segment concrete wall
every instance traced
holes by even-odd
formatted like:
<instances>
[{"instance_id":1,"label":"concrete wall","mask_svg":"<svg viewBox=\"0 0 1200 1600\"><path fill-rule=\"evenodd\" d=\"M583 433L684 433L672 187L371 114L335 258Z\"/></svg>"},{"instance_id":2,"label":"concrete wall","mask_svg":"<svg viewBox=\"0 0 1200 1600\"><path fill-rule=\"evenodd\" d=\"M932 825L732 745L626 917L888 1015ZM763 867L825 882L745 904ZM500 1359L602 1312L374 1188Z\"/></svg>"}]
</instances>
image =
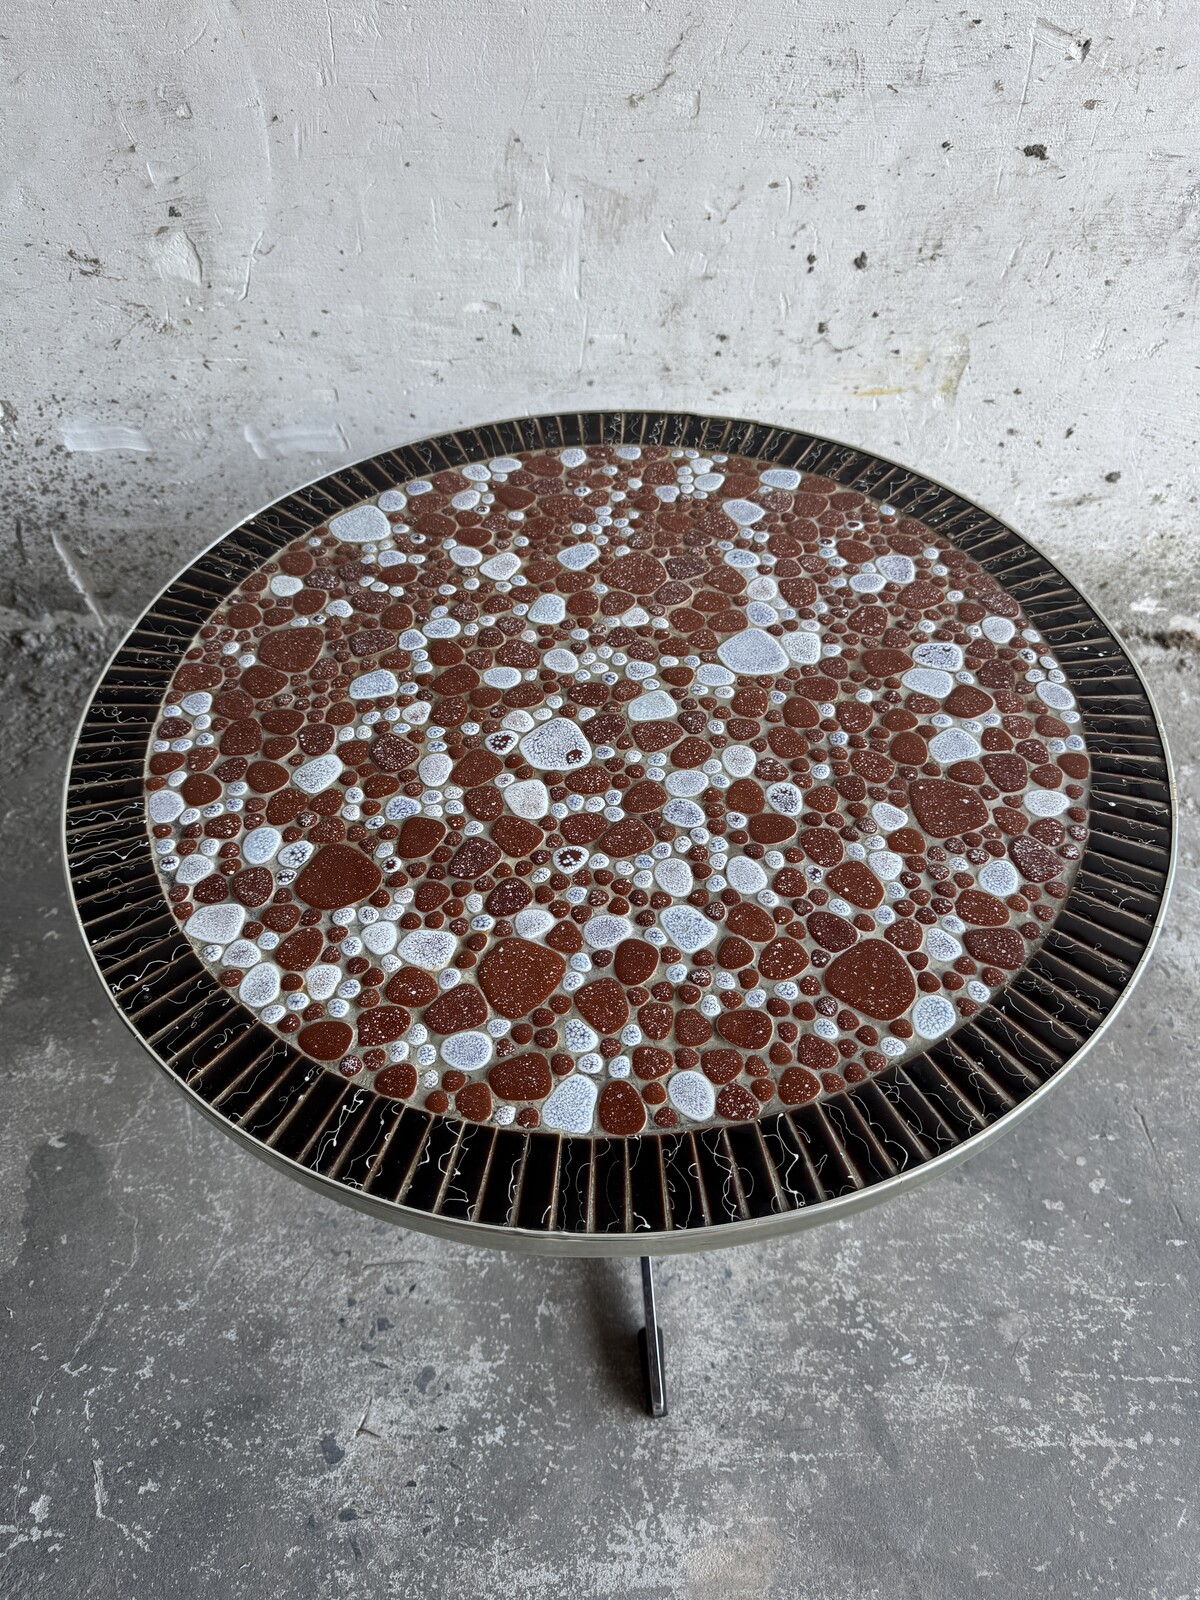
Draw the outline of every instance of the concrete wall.
<instances>
[{"instance_id":1,"label":"concrete wall","mask_svg":"<svg viewBox=\"0 0 1200 1600\"><path fill-rule=\"evenodd\" d=\"M11 7L4 46L10 126L3 198L6 353L1 391L8 508L0 601L12 622L126 618L192 552L262 501L341 462L433 429L556 406L624 403L724 410L799 424L894 455L1000 511L1074 568L1134 635L1200 643L1177 579L1193 535L1197 246L1200 239L1194 9L1184 0L962 7L947 0L863 0L841 7L754 0L737 7L574 0L412 6L393 0L181 0L167 7L117 0L98 12L75 3Z\"/></svg>"}]
</instances>

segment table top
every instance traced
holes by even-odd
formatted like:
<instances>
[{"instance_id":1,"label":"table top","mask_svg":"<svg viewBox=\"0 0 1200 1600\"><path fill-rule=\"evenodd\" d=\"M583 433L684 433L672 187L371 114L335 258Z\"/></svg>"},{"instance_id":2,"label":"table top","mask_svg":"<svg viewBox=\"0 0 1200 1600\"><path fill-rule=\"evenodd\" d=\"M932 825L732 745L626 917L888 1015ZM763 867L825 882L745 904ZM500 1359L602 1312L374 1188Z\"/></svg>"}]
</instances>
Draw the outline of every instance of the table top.
<instances>
[{"instance_id":1,"label":"table top","mask_svg":"<svg viewBox=\"0 0 1200 1600\"><path fill-rule=\"evenodd\" d=\"M419 441L327 476L250 518L201 555L154 602L112 659L83 718L68 780L64 819L69 878L86 941L110 997L157 1061L220 1126L301 1179L394 1221L482 1244L566 1254L648 1254L741 1242L811 1224L897 1193L983 1145L1035 1104L1108 1022L1152 948L1170 882L1174 843L1170 763L1148 690L1109 628L1050 562L988 513L911 471L835 442L739 419L608 411L521 419Z\"/></svg>"}]
</instances>

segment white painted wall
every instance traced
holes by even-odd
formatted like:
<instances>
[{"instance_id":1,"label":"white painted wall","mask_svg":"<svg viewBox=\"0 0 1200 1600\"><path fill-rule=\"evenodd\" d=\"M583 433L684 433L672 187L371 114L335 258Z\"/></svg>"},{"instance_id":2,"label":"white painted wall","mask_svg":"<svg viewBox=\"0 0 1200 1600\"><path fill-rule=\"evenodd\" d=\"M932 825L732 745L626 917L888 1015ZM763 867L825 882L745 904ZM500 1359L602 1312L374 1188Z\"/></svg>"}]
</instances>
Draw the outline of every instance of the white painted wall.
<instances>
[{"instance_id":1,"label":"white painted wall","mask_svg":"<svg viewBox=\"0 0 1200 1600\"><path fill-rule=\"evenodd\" d=\"M431 430L535 410L616 403L730 411L808 427L894 455L995 508L1069 564L1132 633L1200 644L1181 556L1196 549L1199 18L1190 0L1107 0L968 8L943 0L854 0L839 6L756 0L731 8L667 0L448 0L423 6L392 0L111 0L103 6L10 6L2 48L9 120L3 182L3 441L9 518L1 594L11 626L128 617L184 558L262 501L345 460Z\"/></svg>"}]
</instances>

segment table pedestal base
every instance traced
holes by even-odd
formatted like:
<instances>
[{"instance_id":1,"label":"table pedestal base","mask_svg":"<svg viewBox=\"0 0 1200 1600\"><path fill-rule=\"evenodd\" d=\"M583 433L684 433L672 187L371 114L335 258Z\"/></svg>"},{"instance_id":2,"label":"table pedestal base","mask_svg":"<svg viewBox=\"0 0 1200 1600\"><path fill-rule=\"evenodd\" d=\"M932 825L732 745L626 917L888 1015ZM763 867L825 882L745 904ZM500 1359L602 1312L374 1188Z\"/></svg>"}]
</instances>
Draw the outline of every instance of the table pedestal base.
<instances>
[{"instance_id":1,"label":"table pedestal base","mask_svg":"<svg viewBox=\"0 0 1200 1600\"><path fill-rule=\"evenodd\" d=\"M667 1415L663 1334L657 1320L655 1287L652 1258L643 1256L640 1260L645 1324L638 1334L638 1344L644 1382L646 1408L650 1417L659 1418Z\"/></svg>"}]
</instances>

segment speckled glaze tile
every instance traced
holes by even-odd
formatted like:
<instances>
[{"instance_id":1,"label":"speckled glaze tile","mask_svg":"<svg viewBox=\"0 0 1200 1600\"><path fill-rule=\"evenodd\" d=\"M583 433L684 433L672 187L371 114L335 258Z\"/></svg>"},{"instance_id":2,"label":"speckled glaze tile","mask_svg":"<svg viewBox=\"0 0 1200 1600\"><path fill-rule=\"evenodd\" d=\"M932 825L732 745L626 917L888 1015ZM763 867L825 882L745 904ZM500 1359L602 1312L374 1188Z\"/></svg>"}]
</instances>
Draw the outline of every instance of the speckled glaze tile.
<instances>
[{"instance_id":1,"label":"speckled glaze tile","mask_svg":"<svg viewBox=\"0 0 1200 1600\"><path fill-rule=\"evenodd\" d=\"M148 610L105 673L79 731L65 811L70 878L86 936L109 993L153 1054L224 1125L296 1171L397 1219L489 1242L582 1252L703 1247L794 1226L892 1192L1011 1120L1096 1035L1149 950L1171 872L1173 819L1166 752L1143 683L1107 627L1049 563L992 517L912 473L831 442L747 422L637 412L514 421L418 443L346 469L284 499L206 551Z\"/></svg>"}]
</instances>

